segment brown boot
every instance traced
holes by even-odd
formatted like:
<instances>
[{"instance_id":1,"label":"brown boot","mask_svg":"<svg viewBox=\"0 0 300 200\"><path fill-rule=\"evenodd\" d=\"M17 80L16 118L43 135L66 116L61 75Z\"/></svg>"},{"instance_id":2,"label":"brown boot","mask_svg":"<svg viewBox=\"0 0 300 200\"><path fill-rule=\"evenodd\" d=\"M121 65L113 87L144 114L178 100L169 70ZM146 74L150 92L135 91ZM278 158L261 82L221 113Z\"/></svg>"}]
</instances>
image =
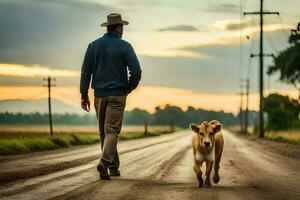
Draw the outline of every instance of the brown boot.
<instances>
[{"instance_id":1,"label":"brown boot","mask_svg":"<svg viewBox=\"0 0 300 200\"><path fill-rule=\"evenodd\" d=\"M112 176L120 176L120 170L117 168L109 168L109 175Z\"/></svg>"},{"instance_id":2,"label":"brown boot","mask_svg":"<svg viewBox=\"0 0 300 200\"><path fill-rule=\"evenodd\" d=\"M111 179L108 173L108 169L106 165L105 165L103 161L100 161L98 165L97 164L97 169L100 174L100 179L105 180L111 180Z\"/></svg>"}]
</instances>

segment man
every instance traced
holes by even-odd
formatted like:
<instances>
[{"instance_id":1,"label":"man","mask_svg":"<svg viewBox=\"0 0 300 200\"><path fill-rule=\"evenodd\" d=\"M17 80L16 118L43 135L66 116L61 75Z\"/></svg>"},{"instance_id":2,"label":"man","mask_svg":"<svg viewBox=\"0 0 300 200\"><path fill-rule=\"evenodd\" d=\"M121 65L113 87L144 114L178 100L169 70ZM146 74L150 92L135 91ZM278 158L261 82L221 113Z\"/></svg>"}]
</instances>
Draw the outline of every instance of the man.
<instances>
[{"instance_id":1,"label":"man","mask_svg":"<svg viewBox=\"0 0 300 200\"><path fill-rule=\"evenodd\" d=\"M94 105L99 125L100 138L101 142L101 146L103 154L97 168L100 174L100 179L106 180L110 180L110 176L120 176L119 165L119 157L117 149L118 136L121 130L122 122L126 101L127 95L137 87L141 77L141 70L139 62L132 46L127 42L121 39L123 34L123 25L128 25L128 21L123 21L120 14L112 13L107 16L107 22L101 24L102 27L107 27L107 33L98 39L90 43L86 51L81 71L80 89L81 95L81 105L84 110L89 112L90 108L90 103L88 95L88 91L91 78L92 78L91 86L94 90Z\"/></svg>"}]
</instances>

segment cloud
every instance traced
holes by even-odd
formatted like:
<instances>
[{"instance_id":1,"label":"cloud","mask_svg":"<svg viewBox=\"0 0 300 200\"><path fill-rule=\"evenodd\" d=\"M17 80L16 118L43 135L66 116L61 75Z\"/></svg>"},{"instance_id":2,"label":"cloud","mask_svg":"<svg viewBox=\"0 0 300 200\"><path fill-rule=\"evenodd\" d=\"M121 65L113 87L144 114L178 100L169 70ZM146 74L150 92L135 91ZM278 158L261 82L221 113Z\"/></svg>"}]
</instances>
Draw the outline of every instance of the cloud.
<instances>
[{"instance_id":1,"label":"cloud","mask_svg":"<svg viewBox=\"0 0 300 200\"><path fill-rule=\"evenodd\" d=\"M219 21L215 22L214 27L215 27L222 30L234 31L247 28L252 27L258 26L258 20L246 20L242 21L238 20L221 20L223 21Z\"/></svg>"},{"instance_id":2,"label":"cloud","mask_svg":"<svg viewBox=\"0 0 300 200\"><path fill-rule=\"evenodd\" d=\"M55 4L59 6L63 5L64 6L72 8L74 8L82 10L87 10L97 12L99 12L99 9L103 9L104 6L99 3L91 1L73 0L28 0L36 3L40 3L38 2L49 4L47 5Z\"/></svg>"},{"instance_id":3,"label":"cloud","mask_svg":"<svg viewBox=\"0 0 300 200\"><path fill-rule=\"evenodd\" d=\"M0 64L0 75L8 76L27 77L45 77L49 76L62 77L78 77L80 73L79 71L58 69L51 69L46 67L40 66L29 66L14 64Z\"/></svg>"},{"instance_id":4,"label":"cloud","mask_svg":"<svg viewBox=\"0 0 300 200\"><path fill-rule=\"evenodd\" d=\"M229 58L235 55L239 54L240 49L240 38L236 36L230 37L223 37L211 42L207 43L202 43L189 45L177 48L177 50L187 51L191 51L193 53L198 53L208 55L208 58L213 57L217 59L220 58ZM282 49L286 48L288 44L288 37L286 36L285 29L282 29L276 26L268 26L264 29L266 30L265 34L265 38L266 42L270 40L270 37L272 40L276 40L276 45ZM251 41L242 41L243 48L247 49L247 53L249 56L251 52L248 52L250 45ZM254 34L250 37L254 44L258 44L259 40L259 34ZM265 50L269 51L273 51L268 43L265 44ZM254 30L257 31L259 30Z\"/></svg>"},{"instance_id":5,"label":"cloud","mask_svg":"<svg viewBox=\"0 0 300 200\"><path fill-rule=\"evenodd\" d=\"M206 59L178 58L167 59L149 58L143 58L142 66L150 66L152 67L142 69L144 73L143 84L150 85L171 87L186 88L197 92L230 93L238 92L239 78L247 76L249 69L251 76L251 91L257 91L258 87L257 83L258 77L257 59L252 59L250 63L249 57L251 53L258 53L259 36L251 35L251 40L244 40L241 46L239 37L223 38L214 42L203 44L192 44L188 46L178 47L177 50L190 52L193 54L206 55ZM288 46L287 38L282 30L278 30L265 33L265 52L272 53L277 53ZM287 88L290 86L284 85L276 81L276 77L271 77L270 83L272 88L281 89ZM265 67L266 67L272 64L272 59L265 58ZM269 44L270 39L273 40L277 49L274 49L274 45ZM240 57L241 61L242 66L240 66Z\"/></svg>"},{"instance_id":6,"label":"cloud","mask_svg":"<svg viewBox=\"0 0 300 200\"><path fill-rule=\"evenodd\" d=\"M218 60L208 59L199 60L198 59L178 57L168 58L143 56L140 60L143 71L142 85L147 86L157 86L166 87L185 88L197 92L218 93L235 92L237 89L237 81L239 75L234 73L237 69L238 63L237 59L228 58L224 61L223 57ZM236 57L235 52L231 52L231 57ZM221 85L223 87L215 87ZM194 53L198 53L196 50Z\"/></svg>"},{"instance_id":7,"label":"cloud","mask_svg":"<svg viewBox=\"0 0 300 200\"><path fill-rule=\"evenodd\" d=\"M208 8L201 9L201 11L209 12L222 13L239 13L240 11L240 7L238 5L234 4L225 3L223 4L212 4L207 7Z\"/></svg>"},{"instance_id":8,"label":"cloud","mask_svg":"<svg viewBox=\"0 0 300 200\"><path fill-rule=\"evenodd\" d=\"M175 26L170 26L158 29L158 31L164 32L167 31L181 31L185 32L185 31L189 32L194 31L200 31L197 27L189 25L173 25Z\"/></svg>"},{"instance_id":9,"label":"cloud","mask_svg":"<svg viewBox=\"0 0 300 200\"><path fill-rule=\"evenodd\" d=\"M213 24L213 28L214 26L215 30L230 31L234 32L235 31L242 31L245 33L249 34L253 33L258 32L260 28L258 19L246 20L241 21L239 20L232 19L229 19L225 20L217 21ZM280 30L289 29L293 28L291 24L281 24L268 21L265 21L264 24L264 31L266 32L270 32Z\"/></svg>"},{"instance_id":10,"label":"cloud","mask_svg":"<svg viewBox=\"0 0 300 200\"><path fill-rule=\"evenodd\" d=\"M0 46L0 63L35 64L46 66L61 66L79 69L82 62L84 52L89 42L95 39L99 34L100 30L100 22L106 19L106 15L110 12L111 8L87 1L55 0L30 0L28 1L16 0L10 1L0 1L0 25L1 29Z\"/></svg>"},{"instance_id":11,"label":"cloud","mask_svg":"<svg viewBox=\"0 0 300 200\"><path fill-rule=\"evenodd\" d=\"M167 49L158 51L149 52L145 52L141 55L145 56L161 58L171 58L182 57L186 58L199 59L206 58L206 55L202 55L198 53L194 53L190 51L180 50L179 50L175 48L171 48Z\"/></svg>"},{"instance_id":12,"label":"cloud","mask_svg":"<svg viewBox=\"0 0 300 200\"><path fill-rule=\"evenodd\" d=\"M199 44L195 44L187 46L178 47L175 51L184 51L194 55L207 55L203 59L188 57L168 57L146 56L139 56L139 58L143 72L141 85L145 86L168 87L188 89L196 92L213 93L236 93L239 89L239 80L241 76L246 74L250 53L258 53L257 48L250 52L250 42L246 40L242 46L242 62L243 66L239 68L240 49L239 38L227 38L213 43ZM42 78L31 78L0 76L0 85L19 85L37 86L42 84ZM265 52L270 53L274 53L273 49L268 44L268 39L271 35L277 47L284 48L287 46L287 39L282 31L266 32L265 37ZM55 80L58 86L79 86L79 77L59 77ZM252 73L251 78L253 82L251 84L251 90L255 92L258 87L256 81L258 77L257 64L257 60L253 59L251 69ZM272 61L272 59L264 59L266 68ZM271 81L272 87L279 87L279 82ZM258 38L253 37L254 47L258 46Z\"/></svg>"},{"instance_id":13,"label":"cloud","mask_svg":"<svg viewBox=\"0 0 300 200\"><path fill-rule=\"evenodd\" d=\"M145 1L127 0L123 0L118 2L113 2L112 6L116 7L117 8L121 8L125 10L138 11L139 9L139 11L143 9L147 9L156 7L160 7L163 6L162 2L158 1ZM167 6L173 6L172 4L170 5L170 4Z\"/></svg>"}]
</instances>

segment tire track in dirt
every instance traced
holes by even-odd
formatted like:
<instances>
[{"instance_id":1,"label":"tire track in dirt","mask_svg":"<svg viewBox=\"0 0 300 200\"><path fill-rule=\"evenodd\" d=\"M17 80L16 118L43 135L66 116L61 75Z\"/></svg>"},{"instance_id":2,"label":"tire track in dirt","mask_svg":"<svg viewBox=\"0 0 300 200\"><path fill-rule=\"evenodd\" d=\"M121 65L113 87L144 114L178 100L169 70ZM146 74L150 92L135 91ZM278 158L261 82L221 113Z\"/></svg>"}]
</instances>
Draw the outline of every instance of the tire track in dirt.
<instances>
[{"instance_id":1,"label":"tire track in dirt","mask_svg":"<svg viewBox=\"0 0 300 200\"><path fill-rule=\"evenodd\" d=\"M92 187L95 189L91 191L93 192L84 193L74 190L70 193L65 195L60 196L59 199L98 199L99 195L104 199L108 199L112 200L117 199L139 199L140 192L136 192L140 188L146 185L150 185L154 183L159 184L162 178L167 175L169 171L185 154L190 148L190 143L189 145L190 138L188 134L188 137L182 138L172 142L159 146L153 147L149 149L144 149L148 151L142 151L136 155L128 154L127 157L121 156L122 162L123 163L121 169L124 175L119 178L115 178L111 181L105 182L105 186L102 185L103 181L101 181L98 186L96 182L93 186L83 186L86 187ZM129 166L135 162L136 167L131 167ZM189 142L181 142L186 140ZM145 168L149 168L145 170ZM126 161L124 160L129 159Z\"/></svg>"},{"instance_id":2,"label":"tire track in dirt","mask_svg":"<svg viewBox=\"0 0 300 200\"><path fill-rule=\"evenodd\" d=\"M71 168L87 164L93 161L98 159L101 155L99 147L96 147L97 151L94 155L85 157L78 159L73 160L64 162L55 162L51 164L45 164L39 167L32 167L28 170L20 168L20 170L0 173L0 186L9 186L15 184L18 180L22 180L50 174L56 172L61 171L65 169ZM137 147L120 150L119 154L124 154L139 150L145 148L153 146L172 141L183 136L179 136L177 137L173 137L169 140L165 140L159 141L155 143L151 142L148 144L137 146ZM49 159L44 158L45 156L38 162L40 162L44 160L48 161L52 159L64 158L65 157L72 156L71 152L65 152L67 153L60 152L59 155L49 155ZM77 151L84 154L88 153L87 150L80 152L80 150L75 150L73 155L76 155ZM95 150L92 151L95 152Z\"/></svg>"},{"instance_id":3,"label":"tire track in dirt","mask_svg":"<svg viewBox=\"0 0 300 200\"><path fill-rule=\"evenodd\" d=\"M0 196L12 199L17 199L22 196L30 199L38 197L38 195L42 195L41 200L45 198L43 195L43 191L52 190L53 194L49 193L48 196L49 198L65 194L63 192L63 191L67 192L68 191L76 190L79 186L88 184L92 183L98 179L98 174L95 169L95 165L97 164L98 160L94 160L87 164L73 168L57 172L44 176L33 178L26 181L24 183L16 184L1 191L0 192ZM157 143L144 144L137 147L131 148L131 152L127 149L126 149L120 153L121 159L125 157L124 165L137 162L141 163L150 161L146 161L153 156L159 157L162 153L159 151L165 152L169 149L176 140L181 140L181 138L186 136L186 134L182 133L177 137L172 137L168 140L161 141ZM58 186L64 187L62 191L57 191L57 194L54 194L55 187L60 187ZM132 174L135 169L134 167L130 172L130 166L128 171ZM88 165L90 167L84 167ZM76 170L77 167L80 170ZM81 181L82 178L85 181ZM81 170L80 168L85 168Z\"/></svg>"}]
</instances>

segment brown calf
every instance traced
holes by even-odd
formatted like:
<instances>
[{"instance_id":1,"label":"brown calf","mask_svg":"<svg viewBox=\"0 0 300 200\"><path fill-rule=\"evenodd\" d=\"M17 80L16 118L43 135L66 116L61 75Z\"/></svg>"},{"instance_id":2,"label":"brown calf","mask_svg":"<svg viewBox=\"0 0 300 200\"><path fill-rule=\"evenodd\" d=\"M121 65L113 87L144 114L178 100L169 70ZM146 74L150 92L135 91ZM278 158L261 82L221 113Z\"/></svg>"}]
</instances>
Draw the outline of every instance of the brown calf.
<instances>
[{"instance_id":1,"label":"brown calf","mask_svg":"<svg viewBox=\"0 0 300 200\"><path fill-rule=\"evenodd\" d=\"M192 143L194 159L194 166L193 168L196 175L199 183L199 187L203 187L202 171L201 169L203 162L206 162L206 167L204 187L211 187L210 176L212 168L214 168L214 174L213 179L214 183L218 183L220 179L218 171L222 154L224 142L223 137L221 132L222 126L219 121L213 120L210 122L204 121L198 126L194 124L190 125L191 130L195 132L192 139Z\"/></svg>"}]
</instances>

